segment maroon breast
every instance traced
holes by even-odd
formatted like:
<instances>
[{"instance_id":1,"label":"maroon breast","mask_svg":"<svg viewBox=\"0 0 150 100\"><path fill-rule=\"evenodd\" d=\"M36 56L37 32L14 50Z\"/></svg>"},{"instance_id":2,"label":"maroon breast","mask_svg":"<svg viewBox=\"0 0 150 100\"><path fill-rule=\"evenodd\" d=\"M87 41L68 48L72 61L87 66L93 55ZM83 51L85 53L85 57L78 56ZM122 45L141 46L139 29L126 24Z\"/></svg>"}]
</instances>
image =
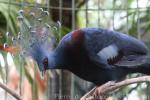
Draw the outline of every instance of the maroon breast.
<instances>
[{"instance_id":1,"label":"maroon breast","mask_svg":"<svg viewBox=\"0 0 150 100\"><path fill-rule=\"evenodd\" d=\"M80 29L78 30L73 31L72 36L72 42L76 44L83 44L84 38L84 31L83 33Z\"/></svg>"}]
</instances>

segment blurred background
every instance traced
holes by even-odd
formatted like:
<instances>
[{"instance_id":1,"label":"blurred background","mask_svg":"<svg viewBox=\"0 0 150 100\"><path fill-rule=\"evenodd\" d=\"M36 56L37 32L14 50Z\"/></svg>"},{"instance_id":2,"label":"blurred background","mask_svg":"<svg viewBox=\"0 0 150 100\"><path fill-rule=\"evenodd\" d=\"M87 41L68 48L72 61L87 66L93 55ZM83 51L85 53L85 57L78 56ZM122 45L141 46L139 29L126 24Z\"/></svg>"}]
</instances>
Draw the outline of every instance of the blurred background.
<instances>
[{"instance_id":1,"label":"blurred background","mask_svg":"<svg viewBox=\"0 0 150 100\"><path fill-rule=\"evenodd\" d=\"M25 100L79 100L79 98L95 86L94 85L81 79L69 72L64 70L50 70L45 76L44 80L40 79L39 71L36 63L30 57L24 58L21 57L18 49L14 44L15 39L13 37L17 36L22 31L17 19L19 9L23 9L26 16L26 22L30 22L32 21L29 17L29 12L35 8L42 8L48 11L49 15L47 20L50 26L57 26L58 22L62 23L61 24L61 28L56 28L57 32L53 32L55 39L55 48L62 37L69 32L76 29L87 27L100 27L114 30L128 34L140 39L146 43L150 48L150 0L0 0L0 82L7 85L11 89L17 93ZM149 93L150 95L150 85L147 83L140 84L133 84L115 91L106 96L108 100L150 100ZM0 89L0 100L15 100L12 96L7 93L2 89ZM133 74L127 76L127 78L136 77L142 74ZM11 38L7 37L11 36Z\"/></svg>"}]
</instances>

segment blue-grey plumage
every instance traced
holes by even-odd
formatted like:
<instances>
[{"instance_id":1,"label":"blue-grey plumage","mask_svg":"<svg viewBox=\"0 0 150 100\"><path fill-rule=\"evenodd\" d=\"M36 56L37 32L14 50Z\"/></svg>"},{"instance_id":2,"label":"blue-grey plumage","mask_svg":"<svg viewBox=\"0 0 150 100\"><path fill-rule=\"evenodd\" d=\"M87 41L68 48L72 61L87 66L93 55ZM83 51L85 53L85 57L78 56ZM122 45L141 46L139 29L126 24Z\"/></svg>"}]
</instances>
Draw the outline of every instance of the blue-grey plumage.
<instances>
[{"instance_id":1,"label":"blue-grey plumage","mask_svg":"<svg viewBox=\"0 0 150 100\"><path fill-rule=\"evenodd\" d=\"M85 45L88 52L88 54L91 59L92 60L96 61L99 64L106 64L108 63L107 60L112 59L116 57L121 56L134 55L134 54L138 55L143 54L147 54L148 50L147 46L141 41L133 37L129 36L126 34L121 33L113 31L106 29L98 28L100 29L94 28L85 28L80 30L84 32L82 33L85 33Z\"/></svg>"},{"instance_id":2,"label":"blue-grey plumage","mask_svg":"<svg viewBox=\"0 0 150 100\"><path fill-rule=\"evenodd\" d=\"M82 29L76 30L71 32L64 36L58 45L55 50L50 52L48 49L48 45L44 45L40 46L40 45L34 47L31 53L31 54L37 63L38 63L40 71L44 71L48 69L64 69L68 70L72 72L76 75L84 79L85 80L90 81L98 85L104 84L106 82L114 80L120 80L126 76L127 74L135 72L140 72L137 67L131 67L133 68L127 67L130 65L123 63L122 62L121 66L117 65L117 67L115 64L120 61L123 57L131 55L137 55L139 56L146 55L148 50L145 44L139 40L127 35L113 31L107 30L108 29L94 28L84 28ZM146 74L150 74L150 71L145 71ZM144 73L143 69L141 73Z\"/></svg>"}]
</instances>

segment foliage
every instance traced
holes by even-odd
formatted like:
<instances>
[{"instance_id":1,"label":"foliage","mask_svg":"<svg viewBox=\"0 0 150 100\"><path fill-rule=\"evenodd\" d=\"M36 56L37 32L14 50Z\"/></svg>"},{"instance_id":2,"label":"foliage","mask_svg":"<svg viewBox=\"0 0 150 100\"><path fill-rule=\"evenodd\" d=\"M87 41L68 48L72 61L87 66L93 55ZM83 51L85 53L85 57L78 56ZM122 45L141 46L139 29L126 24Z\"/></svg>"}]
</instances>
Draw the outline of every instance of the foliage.
<instances>
[{"instance_id":1,"label":"foliage","mask_svg":"<svg viewBox=\"0 0 150 100\"><path fill-rule=\"evenodd\" d=\"M8 32L12 33L12 35L16 34L18 30L17 25L16 14L17 16L17 10L16 6L8 4L12 1L10 0L0 0L0 2L9 2L7 3L0 3L0 20L1 18L0 23L0 36L1 34L0 40L1 38L0 44L5 43L3 42L7 42L6 41L5 35L6 31L10 31Z\"/></svg>"}]
</instances>

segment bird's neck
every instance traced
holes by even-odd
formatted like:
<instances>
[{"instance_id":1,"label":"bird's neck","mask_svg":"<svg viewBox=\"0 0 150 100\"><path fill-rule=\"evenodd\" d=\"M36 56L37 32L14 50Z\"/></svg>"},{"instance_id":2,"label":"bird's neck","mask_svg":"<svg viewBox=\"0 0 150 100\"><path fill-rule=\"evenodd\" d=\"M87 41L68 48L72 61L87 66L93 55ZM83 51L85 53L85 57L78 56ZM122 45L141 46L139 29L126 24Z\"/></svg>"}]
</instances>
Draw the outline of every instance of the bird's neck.
<instances>
[{"instance_id":1,"label":"bird's neck","mask_svg":"<svg viewBox=\"0 0 150 100\"><path fill-rule=\"evenodd\" d=\"M49 69L65 69L65 68L67 64L66 65L65 54L64 56L63 52L59 52L56 51L52 52L51 52L49 56L49 60L48 63L49 61L48 68Z\"/></svg>"}]
</instances>

